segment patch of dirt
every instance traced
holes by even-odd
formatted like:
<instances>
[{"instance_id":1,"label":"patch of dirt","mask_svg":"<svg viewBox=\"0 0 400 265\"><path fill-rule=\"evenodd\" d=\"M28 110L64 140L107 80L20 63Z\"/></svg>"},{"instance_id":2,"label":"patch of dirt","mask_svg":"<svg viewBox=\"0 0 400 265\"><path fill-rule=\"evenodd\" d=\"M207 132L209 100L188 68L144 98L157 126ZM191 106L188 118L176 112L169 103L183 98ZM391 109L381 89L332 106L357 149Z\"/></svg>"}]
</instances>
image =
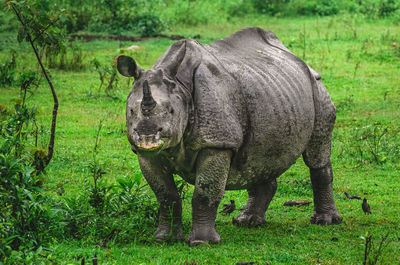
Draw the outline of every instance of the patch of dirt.
<instances>
[{"instance_id":1,"label":"patch of dirt","mask_svg":"<svg viewBox=\"0 0 400 265\"><path fill-rule=\"evenodd\" d=\"M95 40L108 40L129 41L135 41L133 42L148 40L148 39L152 39L165 38L173 40L180 40L185 38L184 36L178 35L165 35L163 34L157 35L153 37L144 37L126 36L122 36L102 35L80 34L72 34L71 36L71 40L84 40L88 42Z\"/></svg>"}]
</instances>

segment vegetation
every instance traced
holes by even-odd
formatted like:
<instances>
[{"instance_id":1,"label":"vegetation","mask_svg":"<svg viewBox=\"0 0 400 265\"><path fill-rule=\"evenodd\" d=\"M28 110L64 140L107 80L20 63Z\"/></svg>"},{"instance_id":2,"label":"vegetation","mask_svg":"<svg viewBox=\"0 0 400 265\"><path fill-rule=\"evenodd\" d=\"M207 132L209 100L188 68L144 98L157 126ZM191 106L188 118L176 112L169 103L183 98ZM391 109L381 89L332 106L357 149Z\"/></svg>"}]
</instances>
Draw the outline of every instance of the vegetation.
<instances>
[{"instance_id":1,"label":"vegetation","mask_svg":"<svg viewBox=\"0 0 400 265\"><path fill-rule=\"evenodd\" d=\"M99 264L234 264L240 261L253 261L259 264L315 264L321 261L325 264L397 264L400 259L398 181L400 166L400 12L398 1L387 0L337 1L290 0L280 1L222 1L187 1L179 0L159 1L107 0L90 3L86 1L46 1L32 1L31 7L41 14L36 21L43 21L52 9L50 34L86 33L153 36L159 33L194 37L203 43L209 43L247 26L257 26L274 31L286 46L321 74L324 82L337 108L337 120L333 138L334 193L338 208L345 221L339 225L324 227L309 225L313 205L289 208L283 206L285 201L297 199L312 200L308 169L300 159L291 169L278 179L278 191L267 213L267 224L257 229L238 228L231 224L231 216L217 215L217 229L224 241L221 245L191 248L182 243L158 245L152 238L157 222L157 205L154 195L142 177L136 156L131 152L125 130L125 100L130 90L131 81L118 76L111 66L114 56L122 52L134 57L142 67L148 69L174 41L162 38L153 38L139 42L96 40L91 42L71 41L54 52L50 44L60 44L55 37L52 42L44 41L49 35L37 40L38 53L55 87L60 104L53 158L44 171L43 159L51 136L53 97L36 61L36 57L29 42L17 42L25 39L15 15L0 12L0 46L0 264L79 264L83 258L89 265L96 254ZM192 187L176 176L183 201L183 221L185 235L190 231ZM364 216L359 200L349 200L343 195L345 191L368 199L373 214ZM234 199L239 209L247 200L246 191L227 191L223 203ZM55 14L54 3L61 12Z\"/></svg>"},{"instance_id":2,"label":"vegetation","mask_svg":"<svg viewBox=\"0 0 400 265\"><path fill-rule=\"evenodd\" d=\"M102 0L98 1L78 0L67 1L63 0L55 0L35 1L29 0L40 4L42 10L48 11L60 8L65 10L66 15L60 19L68 33L93 33L102 34L155 36L167 29L171 29L179 25L197 25L207 23L227 23L238 17L243 17L265 15L271 15L276 17L315 16L328 16L342 14L356 14L371 19L391 17L398 23L400 22L400 2L396 0L338 0L334 1L326 0ZM11 23L0 23L5 30L16 28L17 24L11 21ZM9 17L0 14L0 21L9 22Z\"/></svg>"}]
</instances>

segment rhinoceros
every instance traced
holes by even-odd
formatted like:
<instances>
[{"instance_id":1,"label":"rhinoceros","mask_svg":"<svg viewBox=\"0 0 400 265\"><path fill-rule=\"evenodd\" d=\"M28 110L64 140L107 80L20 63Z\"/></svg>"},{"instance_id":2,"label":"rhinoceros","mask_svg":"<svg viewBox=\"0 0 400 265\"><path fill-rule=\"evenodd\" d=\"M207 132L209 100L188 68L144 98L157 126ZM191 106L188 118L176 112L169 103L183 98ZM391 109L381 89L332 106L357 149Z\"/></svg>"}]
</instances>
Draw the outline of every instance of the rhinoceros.
<instances>
[{"instance_id":1,"label":"rhinoceros","mask_svg":"<svg viewBox=\"0 0 400 265\"><path fill-rule=\"evenodd\" d=\"M156 241L183 240L181 200L172 174L178 174L186 181L195 186L192 201L192 229L187 239L189 245L197 245L205 242L218 243L222 240L214 228L218 206L226 190L247 189L249 198L242 212L232 222L240 226L258 226L266 222L265 213L277 189L277 177L286 171L302 154L305 164L309 166L314 200L314 211L311 217L311 224L329 224L340 223L342 219L335 206L332 188L333 174L330 160L332 131L336 117L336 109L326 89L321 81L321 76L292 53L281 43L273 32L254 27L243 29L227 37L206 45L192 39L183 39L171 45L149 70L144 70L130 56L120 55L115 58L119 73L127 77L134 77L133 87L127 99L126 111L127 135L133 151L137 154L141 171L157 198L160 208L160 222L155 234Z\"/></svg>"}]
</instances>

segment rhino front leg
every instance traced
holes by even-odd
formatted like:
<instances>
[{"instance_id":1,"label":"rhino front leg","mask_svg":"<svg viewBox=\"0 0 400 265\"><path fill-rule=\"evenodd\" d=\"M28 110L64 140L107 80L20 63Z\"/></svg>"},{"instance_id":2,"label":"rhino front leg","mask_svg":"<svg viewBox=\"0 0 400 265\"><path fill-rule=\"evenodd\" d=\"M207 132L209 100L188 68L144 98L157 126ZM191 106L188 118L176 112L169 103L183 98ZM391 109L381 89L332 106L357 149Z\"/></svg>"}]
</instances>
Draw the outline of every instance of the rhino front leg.
<instances>
[{"instance_id":1,"label":"rhino front leg","mask_svg":"<svg viewBox=\"0 0 400 265\"><path fill-rule=\"evenodd\" d=\"M310 167L310 172L313 192L314 198L314 212L311 218L311 224L337 224L341 223L342 219L339 214L335 205L333 195L332 187L333 175L331 163L329 162L326 166L316 169Z\"/></svg>"},{"instance_id":2,"label":"rhino front leg","mask_svg":"<svg viewBox=\"0 0 400 265\"><path fill-rule=\"evenodd\" d=\"M158 227L154 234L157 242L160 242L172 240L184 240L184 236L182 230L182 204L171 172L160 164L160 161L153 158L143 157L139 156L139 162L142 173L153 191L158 201L160 214Z\"/></svg>"},{"instance_id":3,"label":"rhino front leg","mask_svg":"<svg viewBox=\"0 0 400 265\"><path fill-rule=\"evenodd\" d=\"M227 178L229 173L232 151L212 149L206 149L201 151L198 157L196 167L196 177L195 188L192 200L192 216L193 220L192 225L192 230L187 241L190 246L194 246L208 242L216 244L221 241L220 237L215 229L215 221L217 214L218 206L224 194L225 187Z\"/></svg>"},{"instance_id":4,"label":"rhino front leg","mask_svg":"<svg viewBox=\"0 0 400 265\"><path fill-rule=\"evenodd\" d=\"M277 189L277 183L276 178L264 184L260 184L255 187L248 189L249 198L243 211L238 217L233 219L233 224L240 226L251 226L256 227L265 223L266 224L265 213Z\"/></svg>"}]
</instances>

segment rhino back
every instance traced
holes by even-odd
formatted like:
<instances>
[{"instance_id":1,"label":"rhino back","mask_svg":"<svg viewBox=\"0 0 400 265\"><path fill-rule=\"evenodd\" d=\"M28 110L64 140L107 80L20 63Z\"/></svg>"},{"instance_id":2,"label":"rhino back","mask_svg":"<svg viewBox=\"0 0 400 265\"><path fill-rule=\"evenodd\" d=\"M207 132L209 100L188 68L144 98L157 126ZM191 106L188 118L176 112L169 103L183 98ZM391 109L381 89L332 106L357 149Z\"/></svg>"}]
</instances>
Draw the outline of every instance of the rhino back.
<instances>
[{"instance_id":1,"label":"rhino back","mask_svg":"<svg viewBox=\"0 0 400 265\"><path fill-rule=\"evenodd\" d=\"M235 152L227 185L227 189L239 189L266 178L277 177L290 167L303 152L309 140L313 130L315 114L313 95L313 80L307 66L299 59L292 54L269 43L256 27L242 30L224 39L217 41L210 45L203 45L202 62L196 74L195 97L196 114L195 133L198 147L209 146L219 148L232 148Z\"/></svg>"}]
</instances>

